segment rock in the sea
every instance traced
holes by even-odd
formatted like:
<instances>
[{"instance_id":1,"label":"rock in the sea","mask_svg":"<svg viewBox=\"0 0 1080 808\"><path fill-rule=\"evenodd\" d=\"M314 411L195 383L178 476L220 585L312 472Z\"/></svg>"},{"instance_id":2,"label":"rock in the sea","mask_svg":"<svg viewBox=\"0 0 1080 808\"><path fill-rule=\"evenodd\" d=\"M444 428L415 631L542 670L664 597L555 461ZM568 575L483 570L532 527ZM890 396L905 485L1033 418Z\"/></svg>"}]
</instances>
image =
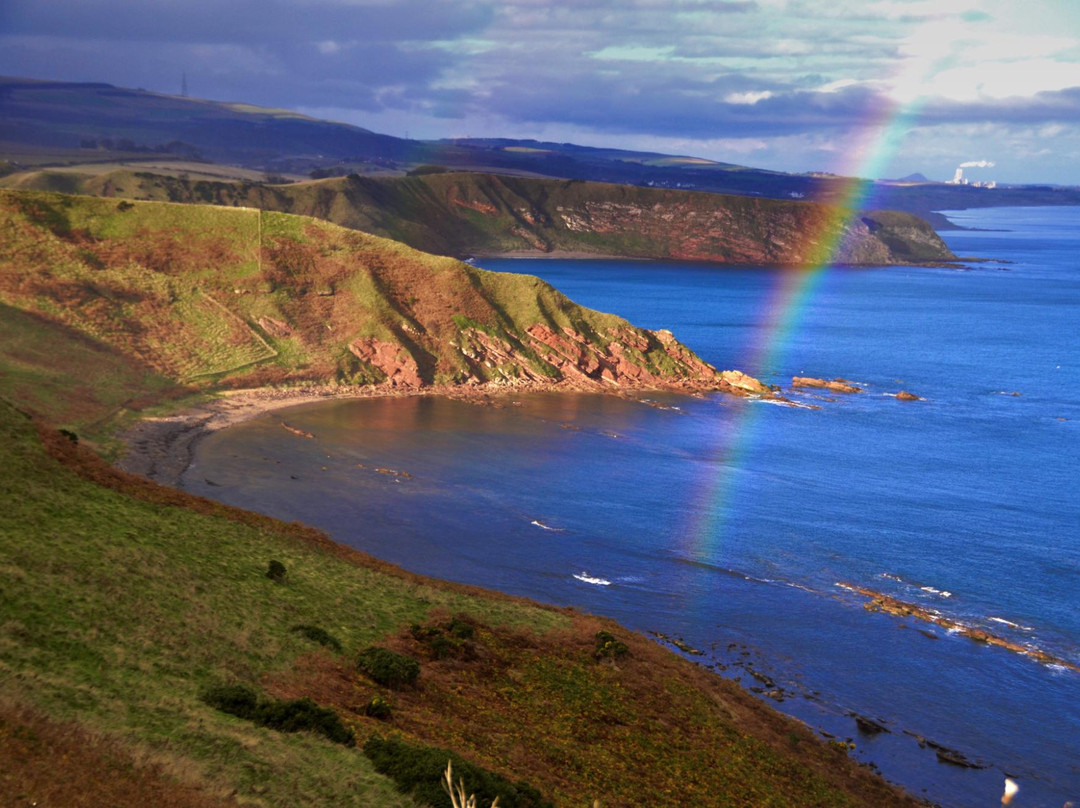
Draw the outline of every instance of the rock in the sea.
<instances>
[{"instance_id":1,"label":"rock in the sea","mask_svg":"<svg viewBox=\"0 0 1080 808\"><path fill-rule=\"evenodd\" d=\"M915 401L922 400L920 396L914 394L904 390L902 390L897 393L895 397L899 400L908 401Z\"/></svg>"},{"instance_id":2,"label":"rock in the sea","mask_svg":"<svg viewBox=\"0 0 1080 808\"><path fill-rule=\"evenodd\" d=\"M863 734L869 736L875 736L882 733L888 733L891 731L881 723L862 715L855 713L851 713L855 721L858 731Z\"/></svg>"},{"instance_id":3,"label":"rock in the sea","mask_svg":"<svg viewBox=\"0 0 1080 808\"><path fill-rule=\"evenodd\" d=\"M843 393L857 393L862 392L862 388L851 384L845 380L839 378L831 380L809 377L803 377L795 376L792 380L792 386L796 388L814 388L827 389L834 392Z\"/></svg>"},{"instance_id":4,"label":"rock in the sea","mask_svg":"<svg viewBox=\"0 0 1080 808\"><path fill-rule=\"evenodd\" d=\"M725 370L720 373L721 382L732 388L754 394L764 395L768 395L774 392L774 388L749 375L737 370Z\"/></svg>"}]
</instances>

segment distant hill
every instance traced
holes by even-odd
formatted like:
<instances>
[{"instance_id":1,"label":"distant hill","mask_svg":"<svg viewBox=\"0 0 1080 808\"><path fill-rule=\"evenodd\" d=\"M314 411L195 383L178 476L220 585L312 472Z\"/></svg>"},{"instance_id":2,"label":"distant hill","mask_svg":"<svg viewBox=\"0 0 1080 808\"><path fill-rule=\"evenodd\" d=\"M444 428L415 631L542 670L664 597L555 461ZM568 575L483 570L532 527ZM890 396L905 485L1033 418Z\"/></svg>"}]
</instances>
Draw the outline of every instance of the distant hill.
<instances>
[{"instance_id":1,"label":"distant hill","mask_svg":"<svg viewBox=\"0 0 1080 808\"><path fill-rule=\"evenodd\" d=\"M581 180L667 189L680 189L779 199L812 199L824 202L840 202L850 194L854 180L822 173L794 174L752 168L693 157L525 140L476 138L418 141L381 134L356 126L311 118L292 111L168 95L95 83L76 83L0 77L0 176L47 166L173 162L173 174L202 171L213 165L234 166L267 174L269 178L331 177L352 174L401 176L420 166L440 166L460 171ZM899 184L864 182L860 193L873 207L902 210L928 218L936 227L949 224L933 211L1003 205L1080 205L1080 189L1027 186L989 189L905 180Z\"/></svg>"},{"instance_id":2,"label":"distant hill","mask_svg":"<svg viewBox=\"0 0 1080 808\"><path fill-rule=\"evenodd\" d=\"M911 183L925 183L930 181L926 176L921 173L917 172L895 180L890 180L894 182Z\"/></svg>"},{"instance_id":3,"label":"distant hill","mask_svg":"<svg viewBox=\"0 0 1080 808\"><path fill-rule=\"evenodd\" d=\"M36 172L7 180L18 187L82 192L96 195L250 207L300 213L400 241L424 251L460 257L497 254L561 253L704 261L729 264L806 265L818 261L820 244L839 243L835 262L868 265L939 262L957 260L927 223L907 213L868 212L847 223L842 212L823 204L595 183L507 177L489 174L441 173L401 178L348 177L285 185L192 180L126 170L94 175L74 175L69 172Z\"/></svg>"}]
</instances>

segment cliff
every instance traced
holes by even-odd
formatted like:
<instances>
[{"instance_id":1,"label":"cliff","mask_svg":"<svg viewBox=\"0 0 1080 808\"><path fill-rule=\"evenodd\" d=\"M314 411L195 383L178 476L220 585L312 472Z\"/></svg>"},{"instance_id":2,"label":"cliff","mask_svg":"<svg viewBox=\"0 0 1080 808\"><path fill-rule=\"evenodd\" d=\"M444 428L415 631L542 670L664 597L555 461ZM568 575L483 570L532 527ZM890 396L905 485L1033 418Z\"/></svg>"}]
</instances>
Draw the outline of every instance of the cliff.
<instances>
[{"instance_id":1,"label":"cliff","mask_svg":"<svg viewBox=\"0 0 1080 808\"><path fill-rule=\"evenodd\" d=\"M638 329L619 317L584 309L535 276L487 272L453 259L432 256L391 241L305 217L240 209L112 200L45 193L0 191L0 303L15 315L7 319L3 366L19 370L8 383L59 355L93 356L113 381L122 367L128 394L180 385L231 387L308 382L412 389L437 385L569 385L585 389L621 389L637 387L725 387L714 371L667 332ZM112 382L98 382L101 395L112 389Z\"/></svg>"},{"instance_id":2,"label":"cliff","mask_svg":"<svg viewBox=\"0 0 1080 808\"><path fill-rule=\"evenodd\" d=\"M812 266L830 245L837 245L833 261L853 265L923 264L957 260L928 223L912 214L873 210L850 218L834 205L566 180L528 179L487 174L449 173L400 178L347 177L281 186L186 179L142 172L118 171L73 180L71 176L45 172L20 178L22 186L83 192L96 195L252 207L303 214L394 239L426 251L451 256L559 253L777 266Z\"/></svg>"}]
</instances>

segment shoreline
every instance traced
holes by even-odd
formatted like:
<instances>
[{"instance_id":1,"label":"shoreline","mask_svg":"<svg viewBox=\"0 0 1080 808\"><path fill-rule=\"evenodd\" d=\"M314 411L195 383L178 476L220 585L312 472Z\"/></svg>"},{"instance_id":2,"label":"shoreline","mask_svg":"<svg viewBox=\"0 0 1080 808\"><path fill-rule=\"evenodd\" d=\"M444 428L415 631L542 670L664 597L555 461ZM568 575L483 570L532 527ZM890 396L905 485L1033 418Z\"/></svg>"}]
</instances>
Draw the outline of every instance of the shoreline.
<instances>
[{"instance_id":1,"label":"shoreline","mask_svg":"<svg viewBox=\"0 0 1080 808\"><path fill-rule=\"evenodd\" d=\"M663 386L614 388L583 386L571 383L483 386L444 385L402 388L373 386L346 387L325 385L282 389L267 387L216 391L217 398L178 410L171 415L142 417L116 435L124 448L124 453L113 465L118 469L172 488L179 488L181 477L192 463L196 447L203 438L215 432L245 422L265 413L298 405L340 399L397 398L439 396L478 405L503 406L498 400L517 394L543 392L568 393L588 393L633 398L635 393L664 392L690 396L711 392L739 393L717 379L714 384L688 383Z\"/></svg>"}]
</instances>

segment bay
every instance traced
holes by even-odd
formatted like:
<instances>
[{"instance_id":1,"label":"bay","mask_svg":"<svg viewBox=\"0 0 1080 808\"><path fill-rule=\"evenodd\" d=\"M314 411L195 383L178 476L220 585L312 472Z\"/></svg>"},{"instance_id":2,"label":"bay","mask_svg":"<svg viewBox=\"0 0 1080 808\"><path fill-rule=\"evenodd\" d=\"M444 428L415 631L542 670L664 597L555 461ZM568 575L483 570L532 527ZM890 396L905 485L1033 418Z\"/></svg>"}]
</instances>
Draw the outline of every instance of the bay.
<instances>
[{"instance_id":1,"label":"bay","mask_svg":"<svg viewBox=\"0 0 1080 808\"><path fill-rule=\"evenodd\" d=\"M791 408L714 396L650 395L637 400L583 394L529 394L510 399L499 409L434 398L335 401L266 415L203 440L183 485L198 494L325 528L337 539L413 570L611 615L633 628L675 636L704 653L699 660L781 700L775 706L857 746L853 753L917 794L951 807L996 804L1005 774L1019 778L1024 805L1057 805L1080 798L1080 675L919 622L867 611L844 583L880 591L1080 665L1080 502L1074 484L1080 464L1080 352L1076 326L1080 319L1080 209L1031 208L953 212L953 220L974 230L944 233L956 253L992 259L957 269L895 267L828 271L813 279L813 294L775 323L776 304L791 274L767 269L618 261L484 260L485 268L538 274L584 305L619 314L644 327L668 328L713 365L746 369L745 359L782 334L759 374L788 388L792 375L843 376L866 388L852 397L793 393L795 401L822 409ZM955 750L986 768L972 769L945 763L920 738ZM859 733L852 713L872 718L890 731L872 735ZM281 418L317 437L308 441L280 428ZM924 397L916 403L895 400L900 388Z\"/></svg>"}]
</instances>

